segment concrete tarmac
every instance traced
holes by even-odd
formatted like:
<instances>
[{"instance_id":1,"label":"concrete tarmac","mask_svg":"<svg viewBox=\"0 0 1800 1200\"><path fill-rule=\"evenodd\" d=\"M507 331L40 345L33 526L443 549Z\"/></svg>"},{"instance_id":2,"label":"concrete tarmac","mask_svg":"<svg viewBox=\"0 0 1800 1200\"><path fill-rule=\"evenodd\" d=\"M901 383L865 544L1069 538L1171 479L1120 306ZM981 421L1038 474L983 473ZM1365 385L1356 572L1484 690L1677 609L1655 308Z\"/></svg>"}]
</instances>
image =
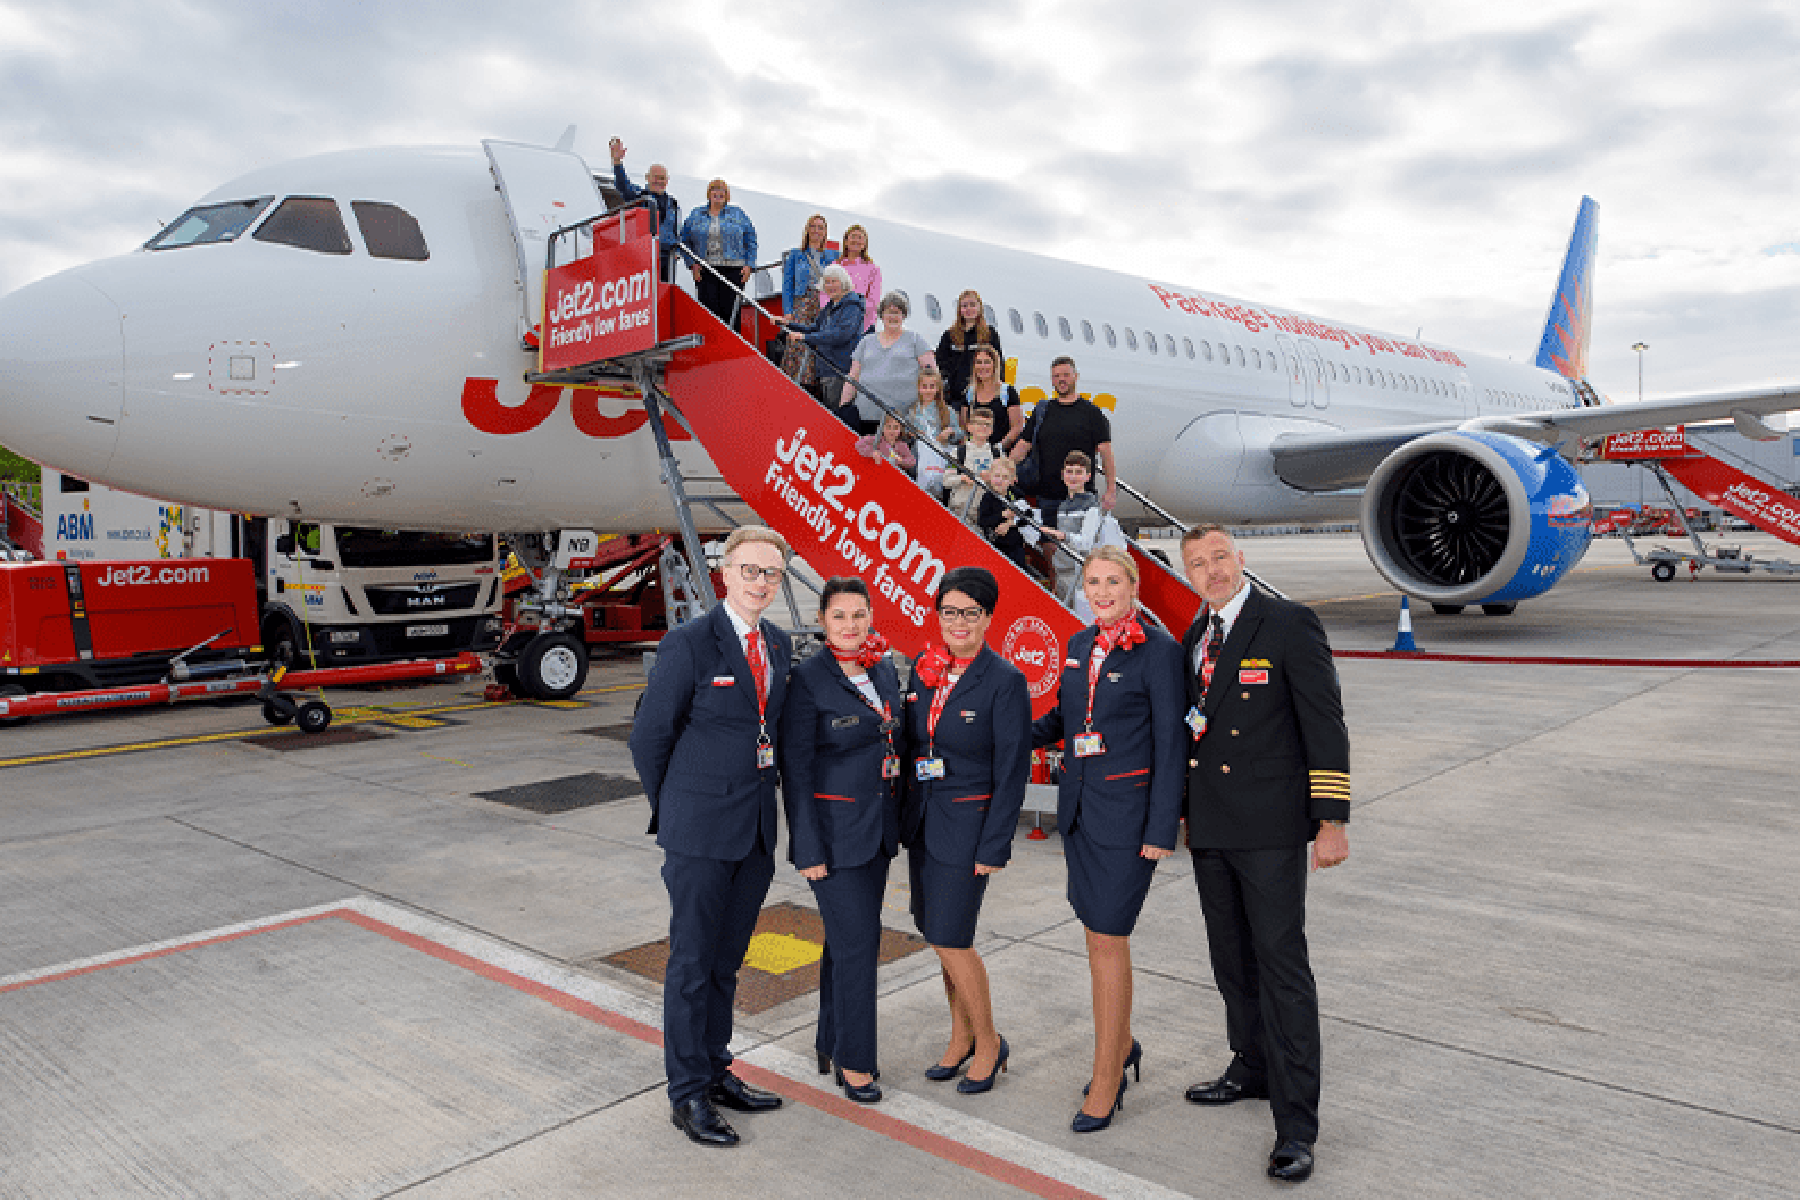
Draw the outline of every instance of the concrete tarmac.
<instances>
[{"instance_id":1,"label":"concrete tarmac","mask_svg":"<svg viewBox=\"0 0 1800 1200\"><path fill-rule=\"evenodd\" d=\"M978 1195L1239 1196L1281 1191L1262 1172L1274 1136L1264 1101L1204 1111L1181 1096L1229 1060L1186 856L1162 865L1134 938L1135 1022L1145 1065L1112 1129L1083 1137L1068 1130L1090 1070L1091 1029L1082 933L1064 898L1060 841L1017 839L1014 862L990 887L979 934L1012 1067L991 1094L964 1097L919 1075L943 1050L948 1020L930 951L900 957L881 972L882 1105L850 1105L811 1064L814 993L738 1014L740 1070L790 1098L782 1112L734 1119L745 1144L729 1152L695 1148L670 1126L658 1039L659 987L609 959L667 935L659 859L624 741L642 672L622 657L597 661L587 691L572 705L484 704L472 682L330 696L351 741L308 744L241 703L80 716L0 731L0 1188L5 1197L424 1197ZM1800 881L1800 668L1684 666L1692 660L1800 661L1800 581L1711 575L1658 584L1608 540L1550 595L1508 617L1412 615L1422 650L1503 656L1614 656L1665 660L1656 666L1561 666L1348 657L1339 661L1353 741L1352 860L1311 880L1309 932L1324 1021L1325 1074L1317 1173L1305 1192L1320 1197L1791 1197L1800 1191ZM1391 646L1398 606L1351 536L1244 540L1252 569L1319 611L1340 651ZM812 908L811 892L784 861L768 901ZM904 870L894 871L885 919L908 932Z\"/></svg>"}]
</instances>

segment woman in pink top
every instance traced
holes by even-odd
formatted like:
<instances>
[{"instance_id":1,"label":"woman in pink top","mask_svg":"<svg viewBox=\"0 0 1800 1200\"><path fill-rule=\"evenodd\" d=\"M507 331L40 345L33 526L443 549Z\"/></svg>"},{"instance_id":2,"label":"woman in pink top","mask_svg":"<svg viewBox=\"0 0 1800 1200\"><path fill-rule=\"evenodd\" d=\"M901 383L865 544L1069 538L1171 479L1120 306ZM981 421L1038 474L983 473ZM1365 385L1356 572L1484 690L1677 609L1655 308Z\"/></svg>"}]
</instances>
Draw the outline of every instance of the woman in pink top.
<instances>
[{"instance_id":1,"label":"woman in pink top","mask_svg":"<svg viewBox=\"0 0 1800 1200\"><path fill-rule=\"evenodd\" d=\"M868 257L868 234L860 224L853 224L846 229L842 238L842 254L838 262L851 276L855 290L865 297L866 322L865 329L872 329L877 321L877 305L883 294L881 269Z\"/></svg>"}]
</instances>

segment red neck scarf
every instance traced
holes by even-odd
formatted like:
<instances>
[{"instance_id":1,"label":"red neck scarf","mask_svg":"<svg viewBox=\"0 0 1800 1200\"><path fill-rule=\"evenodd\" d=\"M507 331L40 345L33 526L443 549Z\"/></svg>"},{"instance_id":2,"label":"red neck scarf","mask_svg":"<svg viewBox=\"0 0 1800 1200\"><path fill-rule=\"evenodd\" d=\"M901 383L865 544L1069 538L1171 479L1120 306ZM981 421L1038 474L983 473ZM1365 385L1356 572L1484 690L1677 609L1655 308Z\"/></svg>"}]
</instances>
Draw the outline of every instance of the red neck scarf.
<instances>
[{"instance_id":1,"label":"red neck scarf","mask_svg":"<svg viewBox=\"0 0 1800 1200\"><path fill-rule=\"evenodd\" d=\"M967 659L954 658L945 646L933 645L914 663L913 674L927 686L935 689L944 685L953 671L960 673L974 661L974 655Z\"/></svg>"},{"instance_id":2,"label":"red neck scarf","mask_svg":"<svg viewBox=\"0 0 1800 1200\"><path fill-rule=\"evenodd\" d=\"M839 650L834 645L830 647L833 657L841 664L855 663L866 671L878 663L888 652L888 641L878 632L872 631L856 651L847 654Z\"/></svg>"},{"instance_id":3,"label":"red neck scarf","mask_svg":"<svg viewBox=\"0 0 1800 1200\"><path fill-rule=\"evenodd\" d=\"M1115 648L1127 651L1133 646L1145 642L1145 634L1135 611L1113 623L1102 623L1097 626L1096 644L1103 656Z\"/></svg>"}]
</instances>

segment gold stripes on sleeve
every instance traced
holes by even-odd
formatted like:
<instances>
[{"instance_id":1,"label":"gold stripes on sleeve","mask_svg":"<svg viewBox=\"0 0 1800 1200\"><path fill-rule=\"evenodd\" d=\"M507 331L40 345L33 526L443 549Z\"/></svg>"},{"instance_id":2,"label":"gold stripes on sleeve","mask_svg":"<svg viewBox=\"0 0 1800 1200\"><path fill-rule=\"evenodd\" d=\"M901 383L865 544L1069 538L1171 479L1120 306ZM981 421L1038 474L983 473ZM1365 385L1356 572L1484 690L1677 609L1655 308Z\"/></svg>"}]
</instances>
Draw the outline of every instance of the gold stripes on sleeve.
<instances>
[{"instance_id":1,"label":"gold stripes on sleeve","mask_svg":"<svg viewBox=\"0 0 1800 1200\"><path fill-rule=\"evenodd\" d=\"M1311 793L1314 798L1342 800L1347 803L1351 800L1350 779L1348 772L1328 770L1314 769L1309 772Z\"/></svg>"}]
</instances>

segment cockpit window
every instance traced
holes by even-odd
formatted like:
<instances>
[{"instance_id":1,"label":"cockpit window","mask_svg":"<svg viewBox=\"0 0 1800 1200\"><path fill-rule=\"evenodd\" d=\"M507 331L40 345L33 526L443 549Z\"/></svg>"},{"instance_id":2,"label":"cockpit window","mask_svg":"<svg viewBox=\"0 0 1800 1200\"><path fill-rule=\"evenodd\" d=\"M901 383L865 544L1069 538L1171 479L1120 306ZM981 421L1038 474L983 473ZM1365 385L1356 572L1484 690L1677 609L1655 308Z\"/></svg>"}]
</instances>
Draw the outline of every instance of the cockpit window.
<instances>
[{"instance_id":1,"label":"cockpit window","mask_svg":"<svg viewBox=\"0 0 1800 1200\"><path fill-rule=\"evenodd\" d=\"M251 236L257 241L288 245L327 254L349 255L352 247L337 204L331 198L294 196L285 199Z\"/></svg>"},{"instance_id":2,"label":"cockpit window","mask_svg":"<svg viewBox=\"0 0 1800 1200\"><path fill-rule=\"evenodd\" d=\"M193 207L145 244L145 249L156 250L232 241L252 223L273 200L273 196Z\"/></svg>"},{"instance_id":3,"label":"cockpit window","mask_svg":"<svg viewBox=\"0 0 1800 1200\"><path fill-rule=\"evenodd\" d=\"M429 260L429 251L417 220L405 210L389 203L369 201L353 201L351 206L371 257L416 261Z\"/></svg>"}]
</instances>

